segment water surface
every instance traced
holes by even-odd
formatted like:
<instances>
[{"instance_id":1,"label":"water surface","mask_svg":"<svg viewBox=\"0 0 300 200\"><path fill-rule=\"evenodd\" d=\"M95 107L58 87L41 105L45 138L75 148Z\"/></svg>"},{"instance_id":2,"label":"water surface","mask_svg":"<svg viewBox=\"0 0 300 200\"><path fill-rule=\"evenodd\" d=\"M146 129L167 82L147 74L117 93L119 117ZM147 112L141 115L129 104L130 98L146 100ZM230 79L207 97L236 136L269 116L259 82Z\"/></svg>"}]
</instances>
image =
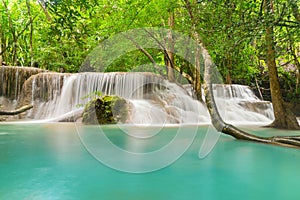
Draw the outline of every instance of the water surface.
<instances>
[{"instance_id":1,"label":"water surface","mask_svg":"<svg viewBox=\"0 0 300 200\"><path fill-rule=\"evenodd\" d=\"M196 138L190 148L173 164L155 172L140 174L134 174L119 172L104 165L88 152L82 143L78 135L74 124L26 124L22 125L4 124L0 126L0 199L39 199L44 200L51 199L138 199L207 199L211 200L228 199L298 199L300 194L299 188L300 170L300 150L247 142L237 141L227 136L221 136L213 151L204 159L200 160L197 155L206 131L206 126L199 127ZM151 151L162 147L172 139L176 133L176 127L169 127L164 129L150 140L141 144L143 151ZM103 128L109 133L109 139L121 148L127 148L131 151L137 150L127 143L128 135L123 135L117 126L108 126ZM287 133L278 130L258 128L255 132L260 135L287 134L300 134L299 130ZM86 129L91 132L92 127Z\"/></svg>"}]
</instances>

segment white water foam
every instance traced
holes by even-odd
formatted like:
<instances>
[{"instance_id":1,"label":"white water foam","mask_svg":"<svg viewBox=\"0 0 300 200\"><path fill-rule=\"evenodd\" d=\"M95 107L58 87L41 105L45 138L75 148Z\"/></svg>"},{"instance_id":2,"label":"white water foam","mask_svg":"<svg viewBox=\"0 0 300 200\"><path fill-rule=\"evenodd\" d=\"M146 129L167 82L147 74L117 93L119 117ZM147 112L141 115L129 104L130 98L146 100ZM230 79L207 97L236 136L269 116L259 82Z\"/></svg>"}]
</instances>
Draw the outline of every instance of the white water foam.
<instances>
[{"instance_id":1,"label":"white water foam","mask_svg":"<svg viewBox=\"0 0 300 200\"><path fill-rule=\"evenodd\" d=\"M128 123L133 124L145 125L162 124L206 124L210 122L209 115L205 105L192 98L188 91L175 83L171 83L157 75L146 73L81 73L64 76L62 81L61 74L44 73L45 78L32 81L32 102L35 107L38 107L37 111L29 114L28 117L35 119L41 119L51 121L60 121L78 111L78 105L87 103L90 99L84 97L96 91L101 91L103 95L115 95L120 96L128 100L133 106ZM235 124L242 123L268 124L274 119L271 103L260 101L247 86L235 85L214 85L214 93L218 108L225 121Z\"/></svg>"}]
</instances>

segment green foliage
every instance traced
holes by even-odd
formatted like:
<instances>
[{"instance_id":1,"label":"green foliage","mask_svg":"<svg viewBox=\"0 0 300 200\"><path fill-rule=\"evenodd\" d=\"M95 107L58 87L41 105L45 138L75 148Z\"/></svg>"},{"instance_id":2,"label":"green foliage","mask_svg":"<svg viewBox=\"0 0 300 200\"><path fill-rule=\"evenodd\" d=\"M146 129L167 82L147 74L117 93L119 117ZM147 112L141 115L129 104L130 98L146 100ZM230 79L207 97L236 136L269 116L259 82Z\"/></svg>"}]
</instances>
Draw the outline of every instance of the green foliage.
<instances>
[{"instance_id":1,"label":"green foliage","mask_svg":"<svg viewBox=\"0 0 300 200\"><path fill-rule=\"evenodd\" d=\"M84 99L94 99L98 98L102 96L102 92L100 91L95 91L91 93L86 95L83 97L81 98Z\"/></svg>"},{"instance_id":2,"label":"green foliage","mask_svg":"<svg viewBox=\"0 0 300 200\"><path fill-rule=\"evenodd\" d=\"M85 106L83 114L83 118L82 122L86 124L115 124L119 122L125 123L128 117L130 107L127 101L124 99L120 97L116 96L104 96L101 98L97 98L92 100Z\"/></svg>"},{"instance_id":3,"label":"green foliage","mask_svg":"<svg viewBox=\"0 0 300 200\"><path fill-rule=\"evenodd\" d=\"M146 70L142 70L144 69L143 67L147 65L147 62L150 66L152 65L148 58L139 50L135 50L127 53L121 56L112 63L106 68L105 72L119 72L140 71L148 71L155 73L155 69L153 69L153 65L151 68L147 67ZM147 50L153 57L154 58L157 65L163 65L163 58L161 58L161 51L153 49L147 49Z\"/></svg>"},{"instance_id":4,"label":"green foliage","mask_svg":"<svg viewBox=\"0 0 300 200\"><path fill-rule=\"evenodd\" d=\"M119 1L103 0L64 0L38 1L28 0L31 12L29 16L26 0L8 0L0 2L0 35L2 60L9 65L18 65L29 66L32 61L41 68L48 69L54 71L77 72L88 54L102 41L120 32L139 27L161 27L172 28L197 40L197 33L208 50L224 79L228 83L238 83L253 85L256 78L260 83L265 77L266 70L259 64L266 59L265 50L265 30L268 25L274 25L276 58L278 66L283 66L280 75L284 89L296 88L295 61L295 54L299 62L300 26L300 19L296 17L299 12L300 1L286 0L274 1L274 13L270 15L264 15L261 5L262 1L250 0L246 1L234 0L230 1L224 0L201 1L187 0L180 1L170 0L163 1L159 0L123 0ZM151 67L149 59L140 51L132 51L120 57L109 66L105 71L137 71L144 67L155 73L157 71ZM193 77L195 72L190 63L175 55L174 63L183 72ZM158 65L164 66L165 62L164 52L152 49L146 49ZM30 44L31 24L33 29L33 50L32 55ZM174 15L174 25L167 24L170 15ZM286 70L292 66L295 70ZM293 94L300 93L293 89ZM165 68L161 68L166 73ZM104 69L94 69L100 71Z\"/></svg>"},{"instance_id":5,"label":"green foliage","mask_svg":"<svg viewBox=\"0 0 300 200\"><path fill-rule=\"evenodd\" d=\"M98 90L94 91L80 98L83 100L87 99L91 101L96 100L98 98L102 97L102 92L100 91L96 91ZM76 107L83 107L86 105L84 104L77 104Z\"/></svg>"}]
</instances>

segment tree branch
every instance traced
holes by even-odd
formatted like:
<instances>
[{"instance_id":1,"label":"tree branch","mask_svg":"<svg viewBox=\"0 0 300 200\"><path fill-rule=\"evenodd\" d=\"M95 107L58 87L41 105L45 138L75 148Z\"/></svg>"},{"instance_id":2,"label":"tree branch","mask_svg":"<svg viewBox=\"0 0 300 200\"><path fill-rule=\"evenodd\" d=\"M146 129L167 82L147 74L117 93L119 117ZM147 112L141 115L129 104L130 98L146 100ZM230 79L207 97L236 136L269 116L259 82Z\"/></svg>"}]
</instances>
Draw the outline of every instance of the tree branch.
<instances>
[{"instance_id":1,"label":"tree branch","mask_svg":"<svg viewBox=\"0 0 300 200\"><path fill-rule=\"evenodd\" d=\"M284 23L277 23L276 26L284 27L295 28L300 28L300 24L293 25L289 24L282 22Z\"/></svg>"},{"instance_id":2,"label":"tree branch","mask_svg":"<svg viewBox=\"0 0 300 200\"><path fill-rule=\"evenodd\" d=\"M0 115L16 115L24 112L34 107L31 105L26 105L24 106L12 111L0 111Z\"/></svg>"},{"instance_id":3,"label":"tree branch","mask_svg":"<svg viewBox=\"0 0 300 200\"><path fill-rule=\"evenodd\" d=\"M151 55L141 46L131 37L128 35L126 35L122 33L122 35L131 41L144 55L145 53L146 58L147 56L148 58L152 63L155 69L158 70L159 74L162 76L164 76L162 71L157 65L155 61Z\"/></svg>"},{"instance_id":4,"label":"tree branch","mask_svg":"<svg viewBox=\"0 0 300 200\"><path fill-rule=\"evenodd\" d=\"M150 37L154 39L157 44L161 47L162 50L163 48L163 52L167 59L170 61L170 58L164 45L155 37L154 36L153 34L146 29L143 30L148 33ZM193 79L190 75L184 72L178 67L176 66L171 62L172 68L176 70L178 72L184 77L191 83L193 83L194 80Z\"/></svg>"},{"instance_id":5,"label":"tree branch","mask_svg":"<svg viewBox=\"0 0 300 200\"><path fill-rule=\"evenodd\" d=\"M49 23L50 22L52 21L52 20L50 15L47 10L43 4L40 0L38 0L38 2L44 13Z\"/></svg>"}]
</instances>

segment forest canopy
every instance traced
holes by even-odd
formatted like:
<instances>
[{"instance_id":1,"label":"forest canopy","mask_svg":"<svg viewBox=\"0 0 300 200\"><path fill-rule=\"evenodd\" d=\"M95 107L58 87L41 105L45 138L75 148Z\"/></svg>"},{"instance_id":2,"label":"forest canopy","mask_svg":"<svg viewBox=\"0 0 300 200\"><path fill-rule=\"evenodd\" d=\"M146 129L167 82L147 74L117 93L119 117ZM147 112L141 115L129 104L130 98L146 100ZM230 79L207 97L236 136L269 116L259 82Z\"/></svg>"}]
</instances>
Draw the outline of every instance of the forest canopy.
<instances>
[{"instance_id":1,"label":"forest canopy","mask_svg":"<svg viewBox=\"0 0 300 200\"><path fill-rule=\"evenodd\" d=\"M1 43L0 50L0 62L6 65L19 66L33 66L54 71L77 72L87 55L100 43L106 39L118 33L135 28L150 27L160 27L169 28L185 34L204 44L223 77L225 83L238 83L256 87L268 88L268 70L266 62L266 27L273 27L273 33L276 65L281 87L284 91L285 98L291 101L299 101L300 93L299 83L300 79L299 73L300 69L300 2L296 0L284 0L270 1L271 8L270 14L266 14L262 4L267 0L249 0L245 1L233 0L132 0L1 0L0 7L0 39ZM110 66L106 71L132 71L133 67L143 63L148 62L149 58L142 51L133 51L121 57ZM172 58L171 65L181 72L193 77L192 67L181 58L175 55L166 55ZM149 49L147 51L157 64L167 64L165 52ZM166 75L168 70L163 69Z\"/></svg>"}]
</instances>

